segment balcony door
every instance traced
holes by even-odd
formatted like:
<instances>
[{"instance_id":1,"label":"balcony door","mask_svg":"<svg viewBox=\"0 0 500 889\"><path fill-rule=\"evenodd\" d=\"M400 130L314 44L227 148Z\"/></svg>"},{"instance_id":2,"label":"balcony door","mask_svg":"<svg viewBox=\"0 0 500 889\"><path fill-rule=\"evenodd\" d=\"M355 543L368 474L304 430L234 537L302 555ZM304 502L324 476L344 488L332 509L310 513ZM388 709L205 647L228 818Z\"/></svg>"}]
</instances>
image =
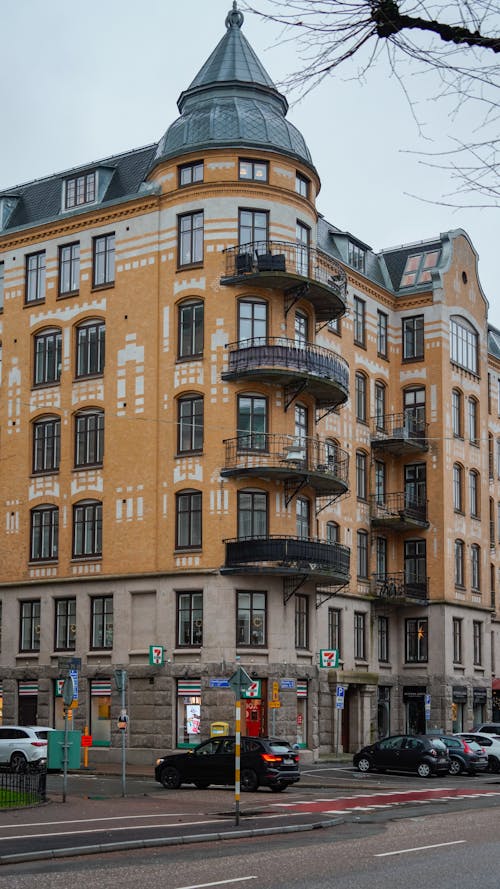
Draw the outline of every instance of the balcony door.
<instances>
[{"instance_id":1,"label":"balcony door","mask_svg":"<svg viewBox=\"0 0 500 889\"><path fill-rule=\"evenodd\" d=\"M267 494L261 491L247 490L249 491L238 491L238 539L243 539L266 538L268 535L268 521Z\"/></svg>"},{"instance_id":2,"label":"balcony door","mask_svg":"<svg viewBox=\"0 0 500 889\"><path fill-rule=\"evenodd\" d=\"M238 302L238 339L240 347L260 346L265 344L267 336L267 303L256 299L245 299Z\"/></svg>"}]
</instances>

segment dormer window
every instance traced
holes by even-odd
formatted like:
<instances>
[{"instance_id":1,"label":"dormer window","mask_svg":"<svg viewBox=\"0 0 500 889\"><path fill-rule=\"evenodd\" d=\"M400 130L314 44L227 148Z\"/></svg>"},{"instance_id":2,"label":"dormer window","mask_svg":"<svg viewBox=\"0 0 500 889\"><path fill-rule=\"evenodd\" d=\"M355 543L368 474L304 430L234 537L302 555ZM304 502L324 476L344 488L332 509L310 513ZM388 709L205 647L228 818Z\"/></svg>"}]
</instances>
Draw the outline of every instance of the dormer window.
<instances>
[{"instance_id":1,"label":"dormer window","mask_svg":"<svg viewBox=\"0 0 500 889\"><path fill-rule=\"evenodd\" d=\"M354 269L363 273L365 272L365 258L366 252L358 245L350 241L348 243L348 264Z\"/></svg>"},{"instance_id":2,"label":"dormer window","mask_svg":"<svg viewBox=\"0 0 500 889\"><path fill-rule=\"evenodd\" d=\"M400 287L408 287L431 282L431 270L437 267L440 254L440 250L435 250L427 252L415 254L407 258L405 268L401 280Z\"/></svg>"},{"instance_id":3,"label":"dormer window","mask_svg":"<svg viewBox=\"0 0 500 889\"><path fill-rule=\"evenodd\" d=\"M64 203L65 209L70 209L87 204L92 203L96 200L96 174L94 170L93 172L80 175L65 181L65 201Z\"/></svg>"}]
</instances>

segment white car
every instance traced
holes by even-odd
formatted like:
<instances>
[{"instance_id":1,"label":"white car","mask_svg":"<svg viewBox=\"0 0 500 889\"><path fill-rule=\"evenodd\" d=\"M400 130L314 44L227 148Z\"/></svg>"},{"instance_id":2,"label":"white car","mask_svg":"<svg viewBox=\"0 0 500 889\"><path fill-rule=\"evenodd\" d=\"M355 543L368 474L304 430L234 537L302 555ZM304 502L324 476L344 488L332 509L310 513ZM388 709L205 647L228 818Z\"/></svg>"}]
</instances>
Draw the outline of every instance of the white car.
<instances>
[{"instance_id":1,"label":"white car","mask_svg":"<svg viewBox=\"0 0 500 889\"><path fill-rule=\"evenodd\" d=\"M460 737L468 741L476 741L485 751L488 757L489 770L496 773L500 772L500 735L474 732L472 733L458 733Z\"/></svg>"},{"instance_id":2,"label":"white car","mask_svg":"<svg viewBox=\"0 0 500 889\"><path fill-rule=\"evenodd\" d=\"M0 726L0 766L10 766L12 771L19 772L25 771L29 768L38 768L46 765L48 744L47 734L54 729L47 727L9 726Z\"/></svg>"}]
</instances>

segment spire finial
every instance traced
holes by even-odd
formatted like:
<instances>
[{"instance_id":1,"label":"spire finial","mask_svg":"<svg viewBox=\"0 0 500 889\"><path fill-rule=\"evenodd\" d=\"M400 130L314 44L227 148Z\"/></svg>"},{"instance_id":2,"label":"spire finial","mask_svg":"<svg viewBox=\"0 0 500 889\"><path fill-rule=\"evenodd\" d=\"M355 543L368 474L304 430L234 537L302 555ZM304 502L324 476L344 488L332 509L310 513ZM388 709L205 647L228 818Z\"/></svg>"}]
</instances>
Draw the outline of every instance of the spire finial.
<instances>
[{"instance_id":1,"label":"spire finial","mask_svg":"<svg viewBox=\"0 0 500 889\"><path fill-rule=\"evenodd\" d=\"M237 0L233 0L232 10L229 11L226 18L225 23L227 29L234 28L241 28L243 23L244 19L243 13L237 8Z\"/></svg>"}]
</instances>

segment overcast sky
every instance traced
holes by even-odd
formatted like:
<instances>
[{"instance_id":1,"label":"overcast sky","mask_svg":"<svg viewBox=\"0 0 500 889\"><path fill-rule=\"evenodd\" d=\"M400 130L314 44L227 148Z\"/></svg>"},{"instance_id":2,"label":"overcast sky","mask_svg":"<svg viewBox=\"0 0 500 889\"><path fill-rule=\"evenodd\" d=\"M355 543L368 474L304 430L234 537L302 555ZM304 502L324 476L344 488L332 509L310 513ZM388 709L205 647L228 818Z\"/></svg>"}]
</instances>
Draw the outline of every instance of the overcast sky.
<instances>
[{"instance_id":1,"label":"overcast sky","mask_svg":"<svg viewBox=\"0 0 500 889\"><path fill-rule=\"evenodd\" d=\"M176 102L225 32L224 22L231 0L189 0L185 5L168 0L85 0L84 4L63 0L1 0L2 42L0 184L1 189L157 141L178 114ZM425 203L408 195L431 199L448 190L442 173L429 170L419 157L409 152L444 148L449 133L458 131L442 106L435 102L432 78L409 82L422 97L414 109L426 125L427 142L422 139L400 87L380 65L364 83L350 77L347 69L342 77L330 78L300 102L288 94L291 106L288 116L305 137L323 184L317 207L330 222L355 234L375 250L430 238L450 229L465 228L480 256L479 271L483 289L490 304L490 322L500 327L500 295L496 262L498 253L500 210L454 210ZM293 45L280 43L278 27L247 14L242 30L276 84L285 79L299 64Z\"/></svg>"}]
</instances>

